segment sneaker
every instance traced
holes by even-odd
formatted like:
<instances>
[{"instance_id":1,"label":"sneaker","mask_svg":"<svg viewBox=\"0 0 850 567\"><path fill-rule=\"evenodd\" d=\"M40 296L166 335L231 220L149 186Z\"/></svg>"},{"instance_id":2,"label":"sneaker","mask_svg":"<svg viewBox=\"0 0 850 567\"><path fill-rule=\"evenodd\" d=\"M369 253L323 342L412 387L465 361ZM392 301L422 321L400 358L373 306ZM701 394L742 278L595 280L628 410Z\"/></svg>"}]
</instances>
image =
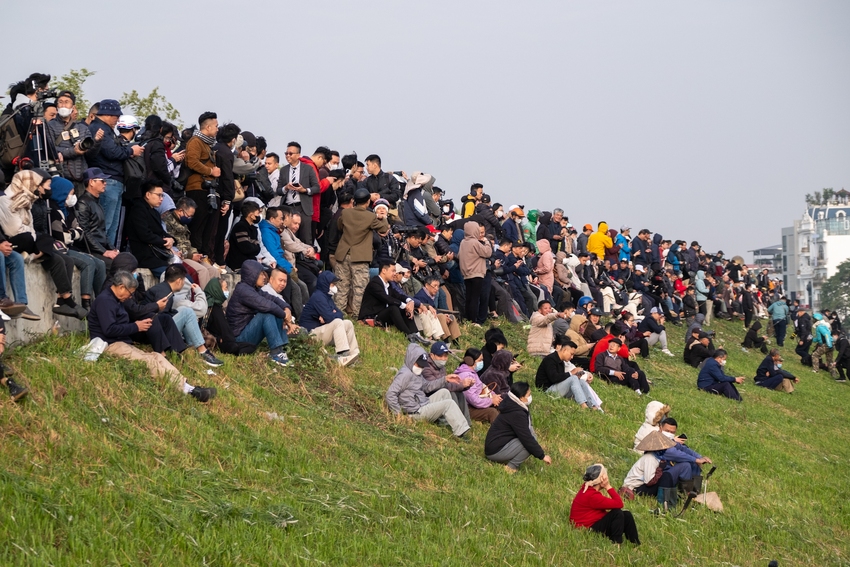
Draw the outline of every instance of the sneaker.
<instances>
[{"instance_id":1,"label":"sneaker","mask_svg":"<svg viewBox=\"0 0 850 567\"><path fill-rule=\"evenodd\" d=\"M214 367L220 367L225 363L216 357L208 350L207 350L199 354L202 360L208 365Z\"/></svg>"},{"instance_id":2,"label":"sneaker","mask_svg":"<svg viewBox=\"0 0 850 567\"><path fill-rule=\"evenodd\" d=\"M69 305L64 303L60 304L55 304L52 310L54 314L77 318L78 314L77 310Z\"/></svg>"},{"instance_id":3,"label":"sneaker","mask_svg":"<svg viewBox=\"0 0 850 567\"><path fill-rule=\"evenodd\" d=\"M286 353L282 352L275 355L269 355L270 360L275 363L279 365L284 367L288 366L289 362L290 362Z\"/></svg>"},{"instance_id":4,"label":"sneaker","mask_svg":"<svg viewBox=\"0 0 850 567\"><path fill-rule=\"evenodd\" d=\"M7 297L0 300L0 310L8 316L12 318L15 318L21 315L28 307L24 304L16 303Z\"/></svg>"},{"instance_id":5,"label":"sneaker","mask_svg":"<svg viewBox=\"0 0 850 567\"><path fill-rule=\"evenodd\" d=\"M841 382L842 383L847 382L847 379L838 378L834 380L837 382Z\"/></svg>"},{"instance_id":6,"label":"sneaker","mask_svg":"<svg viewBox=\"0 0 850 567\"><path fill-rule=\"evenodd\" d=\"M4 382L8 389L10 395L13 402L17 402L28 394L28 388L18 385L15 381L10 378L3 378L1 382Z\"/></svg>"},{"instance_id":7,"label":"sneaker","mask_svg":"<svg viewBox=\"0 0 850 567\"><path fill-rule=\"evenodd\" d=\"M198 401L202 403L206 403L216 397L217 392L216 388L212 387L195 387L189 394Z\"/></svg>"},{"instance_id":8,"label":"sneaker","mask_svg":"<svg viewBox=\"0 0 850 567\"><path fill-rule=\"evenodd\" d=\"M635 393L639 396L642 396L643 394L641 390L639 389L635 389Z\"/></svg>"},{"instance_id":9,"label":"sneaker","mask_svg":"<svg viewBox=\"0 0 850 567\"><path fill-rule=\"evenodd\" d=\"M661 352L671 357L672 357L676 356L668 349L663 349Z\"/></svg>"},{"instance_id":10,"label":"sneaker","mask_svg":"<svg viewBox=\"0 0 850 567\"><path fill-rule=\"evenodd\" d=\"M92 302L91 298L82 298L80 303L83 309L90 311L91 309Z\"/></svg>"},{"instance_id":11,"label":"sneaker","mask_svg":"<svg viewBox=\"0 0 850 567\"><path fill-rule=\"evenodd\" d=\"M355 354L351 355L350 354L345 356L337 356L336 359L341 366L346 367L355 363L359 360L359 354Z\"/></svg>"},{"instance_id":12,"label":"sneaker","mask_svg":"<svg viewBox=\"0 0 850 567\"><path fill-rule=\"evenodd\" d=\"M20 316L24 319L33 321L37 321L41 320L41 317L32 312L27 306Z\"/></svg>"},{"instance_id":13,"label":"sneaker","mask_svg":"<svg viewBox=\"0 0 850 567\"><path fill-rule=\"evenodd\" d=\"M412 333L407 336L409 342L417 342L426 346L430 346L432 342L428 340L419 333L416 333Z\"/></svg>"}]
</instances>

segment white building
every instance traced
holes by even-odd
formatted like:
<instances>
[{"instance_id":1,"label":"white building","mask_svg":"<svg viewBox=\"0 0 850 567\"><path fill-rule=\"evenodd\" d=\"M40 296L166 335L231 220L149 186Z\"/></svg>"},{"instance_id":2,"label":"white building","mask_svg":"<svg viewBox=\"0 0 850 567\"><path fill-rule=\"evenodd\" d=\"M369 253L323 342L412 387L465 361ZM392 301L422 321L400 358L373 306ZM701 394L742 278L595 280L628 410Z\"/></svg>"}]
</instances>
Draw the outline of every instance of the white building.
<instances>
[{"instance_id":1,"label":"white building","mask_svg":"<svg viewBox=\"0 0 850 567\"><path fill-rule=\"evenodd\" d=\"M850 204L848 200L849 192L842 190L836 194L834 201L830 205L809 207L799 220L795 220L793 227L782 228L782 269L784 288L790 298L799 300L803 304L818 309L820 288L827 279L836 273L838 265L850 258Z\"/></svg>"}]
</instances>

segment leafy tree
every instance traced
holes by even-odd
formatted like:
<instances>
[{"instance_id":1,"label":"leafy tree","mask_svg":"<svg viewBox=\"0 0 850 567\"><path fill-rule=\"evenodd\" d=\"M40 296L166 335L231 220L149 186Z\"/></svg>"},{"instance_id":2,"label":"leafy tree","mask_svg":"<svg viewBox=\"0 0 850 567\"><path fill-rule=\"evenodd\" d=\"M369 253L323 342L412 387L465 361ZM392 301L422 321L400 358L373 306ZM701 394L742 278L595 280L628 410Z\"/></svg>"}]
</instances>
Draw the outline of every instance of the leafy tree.
<instances>
[{"instance_id":1,"label":"leafy tree","mask_svg":"<svg viewBox=\"0 0 850 567\"><path fill-rule=\"evenodd\" d=\"M58 90L68 90L75 94L77 110L81 118L85 117L91 107L91 103L85 98L83 86L87 79L95 74L95 71L91 71L85 68L77 70L72 69L66 74L52 80L50 85Z\"/></svg>"},{"instance_id":2,"label":"leafy tree","mask_svg":"<svg viewBox=\"0 0 850 567\"><path fill-rule=\"evenodd\" d=\"M147 96L143 97L135 89L129 93L124 93L119 101L123 109L132 109L134 113L141 123L148 115L158 115L182 128L179 111L159 93L159 87L155 87Z\"/></svg>"},{"instance_id":3,"label":"leafy tree","mask_svg":"<svg viewBox=\"0 0 850 567\"><path fill-rule=\"evenodd\" d=\"M833 276L826 280L821 289L820 299L821 309L828 309L837 311L842 319L845 319L850 311L850 258L841 263Z\"/></svg>"}]
</instances>

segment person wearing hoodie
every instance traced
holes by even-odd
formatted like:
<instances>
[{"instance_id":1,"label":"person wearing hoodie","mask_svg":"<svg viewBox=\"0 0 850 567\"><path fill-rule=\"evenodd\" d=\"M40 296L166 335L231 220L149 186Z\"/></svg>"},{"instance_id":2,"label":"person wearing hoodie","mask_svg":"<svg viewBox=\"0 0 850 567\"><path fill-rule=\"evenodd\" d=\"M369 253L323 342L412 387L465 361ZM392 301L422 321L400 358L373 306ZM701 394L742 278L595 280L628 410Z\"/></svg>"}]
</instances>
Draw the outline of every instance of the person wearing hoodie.
<instances>
[{"instance_id":1,"label":"person wearing hoodie","mask_svg":"<svg viewBox=\"0 0 850 567\"><path fill-rule=\"evenodd\" d=\"M480 422L492 424L498 416L499 412L494 405L494 399L498 398L501 402L501 397L496 394L480 380L479 373L483 368L483 355L481 350L474 348L468 348L464 355L463 361L454 372L462 381L471 381L471 386L463 391L471 419Z\"/></svg>"},{"instance_id":2,"label":"person wearing hoodie","mask_svg":"<svg viewBox=\"0 0 850 567\"><path fill-rule=\"evenodd\" d=\"M618 257L618 261L626 260L627 264L630 260L632 251L630 244L630 232L631 228L625 225L621 227L620 232L614 240L614 245L619 246Z\"/></svg>"},{"instance_id":3,"label":"person wearing hoodie","mask_svg":"<svg viewBox=\"0 0 850 567\"><path fill-rule=\"evenodd\" d=\"M699 313L706 315L706 324L708 324L709 317L707 311L710 289L706 281L706 276L704 271L700 269L696 273L694 279L694 285L696 293L695 298L698 305Z\"/></svg>"},{"instance_id":4,"label":"person wearing hoodie","mask_svg":"<svg viewBox=\"0 0 850 567\"><path fill-rule=\"evenodd\" d=\"M539 284L545 287L551 295L554 291L554 284L555 276L554 272L555 262L555 257L551 251L549 239L542 239L537 241L539 255L537 265L533 272L538 276Z\"/></svg>"},{"instance_id":5,"label":"person wearing hoodie","mask_svg":"<svg viewBox=\"0 0 850 567\"><path fill-rule=\"evenodd\" d=\"M553 310L550 300L543 300L538 303L538 310L531 314L530 323L530 327L527 345L527 352L533 356L545 357L551 352L554 335L552 323L557 319L565 319L567 315Z\"/></svg>"},{"instance_id":6,"label":"person wearing hoodie","mask_svg":"<svg viewBox=\"0 0 850 567\"><path fill-rule=\"evenodd\" d=\"M504 397L508 392L513 381L513 373L521 367L519 363L515 361L512 352L504 348L493 353L491 361L480 377L482 382L486 384L490 384L495 383L495 388L491 389L498 395ZM498 405L495 399L493 404ZM497 341L500 339L493 339Z\"/></svg>"},{"instance_id":7,"label":"person wearing hoodie","mask_svg":"<svg viewBox=\"0 0 850 567\"><path fill-rule=\"evenodd\" d=\"M608 233L609 228L605 221L601 221L598 225L597 231L589 236L587 242L587 252L595 254L599 259L604 258L607 250L613 247L613 242Z\"/></svg>"},{"instance_id":8,"label":"person wearing hoodie","mask_svg":"<svg viewBox=\"0 0 850 567\"><path fill-rule=\"evenodd\" d=\"M570 320L570 325L566 335L573 343L577 345L573 361L573 363L584 368L589 368L590 364L590 356L596 345L596 341L592 342L588 342L584 337L584 332L587 326L588 318L582 315L574 314Z\"/></svg>"},{"instance_id":9,"label":"person wearing hoodie","mask_svg":"<svg viewBox=\"0 0 850 567\"><path fill-rule=\"evenodd\" d=\"M664 241L662 235L659 233L655 233L652 239L652 243L650 246L650 265L657 264L662 267L664 260Z\"/></svg>"},{"instance_id":10,"label":"person wearing hoodie","mask_svg":"<svg viewBox=\"0 0 850 567\"><path fill-rule=\"evenodd\" d=\"M426 421L434 423L443 417L451 428L454 435L461 438L469 431L470 426L447 389L440 389L427 396L424 390L425 380L422 376L423 371L429 365L428 355L420 350L408 348L404 366L399 369L385 395L385 400L390 410L395 414L406 415L416 421Z\"/></svg>"},{"instance_id":11,"label":"person wearing hoodie","mask_svg":"<svg viewBox=\"0 0 850 567\"><path fill-rule=\"evenodd\" d=\"M821 365L821 359L825 358L827 368L834 379L839 378L833 362L833 357L834 345L830 325L824 318L821 313L814 313L814 320L815 322L812 329L812 344L816 347L811 356L813 372L817 373Z\"/></svg>"},{"instance_id":12,"label":"person wearing hoodie","mask_svg":"<svg viewBox=\"0 0 850 567\"><path fill-rule=\"evenodd\" d=\"M255 260L246 260L242 265L240 273L241 279L230 298L226 311L227 321L235 336L237 342L246 342L258 346L265 338L270 348L269 358L275 363L281 366L288 366L289 360L284 348L288 343L288 336L286 326L292 323L290 306L283 300L260 290L267 283L268 278L261 264Z\"/></svg>"},{"instance_id":13,"label":"person wearing hoodie","mask_svg":"<svg viewBox=\"0 0 850 567\"><path fill-rule=\"evenodd\" d=\"M336 284L338 277L331 271L323 271L318 277L316 291L305 305L299 320L300 325L325 346L333 346L335 350L335 358L341 366L348 366L359 358L359 348L353 324L350 320L344 319L343 313L337 307L333 299L338 291Z\"/></svg>"},{"instance_id":14,"label":"person wearing hoodie","mask_svg":"<svg viewBox=\"0 0 850 567\"><path fill-rule=\"evenodd\" d=\"M506 472L515 473L524 461L532 455L548 464L552 463L551 457L547 454L540 445L533 427L529 409L532 399L531 390L527 382L515 382L499 405L499 415L489 428L485 441L485 455L488 460L505 464Z\"/></svg>"},{"instance_id":15,"label":"person wearing hoodie","mask_svg":"<svg viewBox=\"0 0 850 567\"><path fill-rule=\"evenodd\" d=\"M431 225L431 218L428 213L423 187L427 185L433 185L433 179L430 175L418 172L414 172L413 176L407 181L399 208L403 216L403 221L406 226L419 226L423 227Z\"/></svg>"},{"instance_id":16,"label":"person wearing hoodie","mask_svg":"<svg viewBox=\"0 0 850 567\"><path fill-rule=\"evenodd\" d=\"M790 311L785 297L783 295L780 299L771 303L767 310L772 320L777 346L783 347L787 329L787 321Z\"/></svg>"},{"instance_id":17,"label":"person wearing hoodie","mask_svg":"<svg viewBox=\"0 0 850 567\"><path fill-rule=\"evenodd\" d=\"M645 408L645 420L636 433L634 437L634 443L633 450L637 450L639 443L650 433L654 431L660 431L660 424L663 419L667 417L671 410L671 406L658 401L650 401Z\"/></svg>"},{"instance_id":18,"label":"person wearing hoodie","mask_svg":"<svg viewBox=\"0 0 850 567\"><path fill-rule=\"evenodd\" d=\"M742 346L746 349L755 348L759 348L763 354L767 354L768 350L766 345L767 337L766 335L759 335L758 332L762 327L761 322L757 320L752 325L746 334Z\"/></svg>"},{"instance_id":19,"label":"person wearing hoodie","mask_svg":"<svg viewBox=\"0 0 850 567\"><path fill-rule=\"evenodd\" d=\"M724 349L718 349L712 358L706 360L702 368L699 373L697 381L697 387L701 390L714 394L721 395L737 401L743 401L734 384L741 384L744 380L743 376L735 377L725 375L722 368L726 365L727 353Z\"/></svg>"},{"instance_id":20,"label":"person wearing hoodie","mask_svg":"<svg viewBox=\"0 0 850 567\"><path fill-rule=\"evenodd\" d=\"M799 379L786 370L782 370L782 357L777 349L772 349L761 363L757 370L754 380L755 384L769 389L791 393L794 391L794 383L798 383Z\"/></svg>"},{"instance_id":21,"label":"person wearing hoodie","mask_svg":"<svg viewBox=\"0 0 850 567\"><path fill-rule=\"evenodd\" d=\"M464 224L464 238L459 248L458 261L464 280L466 295L466 316L469 321L479 325L485 322L487 317L489 296L485 296L483 292L485 277L487 273L487 259L493 255L493 248L491 244L486 238L483 230L477 222L469 221Z\"/></svg>"}]
</instances>

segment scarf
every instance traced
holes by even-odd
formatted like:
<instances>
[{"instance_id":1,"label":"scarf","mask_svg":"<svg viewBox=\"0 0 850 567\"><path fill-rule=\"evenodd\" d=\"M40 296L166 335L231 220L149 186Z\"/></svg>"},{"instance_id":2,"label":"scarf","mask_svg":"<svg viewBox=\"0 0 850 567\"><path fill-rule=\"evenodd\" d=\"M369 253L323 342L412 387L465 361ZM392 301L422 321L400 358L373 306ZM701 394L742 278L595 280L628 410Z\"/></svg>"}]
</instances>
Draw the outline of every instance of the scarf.
<instances>
[{"instance_id":1,"label":"scarf","mask_svg":"<svg viewBox=\"0 0 850 567\"><path fill-rule=\"evenodd\" d=\"M599 463L592 465L588 468L600 467L598 475L594 478L589 480L585 480L585 484L582 492L584 492L590 487L595 487L602 483L602 478L607 475L607 470L605 466ZM586 473L585 478L588 477Z\"/></svg>"},{"instance_id":2,"label":"scarf","mask_svg":"<svg viewBox=\"0 0 850 567\"><path fill-rule=\"evenodd\" d=\"M6 194L10 197L11 204L10 211L15 212L22 210L30 210L33 203L39 198L36 192L38 187L43 181L43 177L32 170L22 170L14 175L9 186L6 190Z\"/></svg>"},{"instance_id":3,"label":"scarf","mask_svg":"<svg viewBox=\"0 0 850 567\"><path fill-rule=\"evenodd\" d=\"M213 307L215 305L222 305L226 300L221 285L220 278L212 278L204 289L209 307Z\"/></svg>"},{"instance_id":4,"label":"scarf","mask_svg":"<svg viewBox=\"0 0 850 567\"><path fill-rule=\"evenodd\" d=\"M210 147L214 146L216 142L215 138L203 134L200 130L196 130L193 135L199 138Z\"/></svg>"},{"instance_id":5,"label":"scarf","mask_svg":"<svg viewBox=\"0 0 850 567\"><path fill-rule=\"evenodd\" d=\"M520 398L516 397L512 392L508 392L508 397L518 404L521 407L527 411L529 411L527 405L523 402L522 402Z\"/></svg>"}]
</instances>

